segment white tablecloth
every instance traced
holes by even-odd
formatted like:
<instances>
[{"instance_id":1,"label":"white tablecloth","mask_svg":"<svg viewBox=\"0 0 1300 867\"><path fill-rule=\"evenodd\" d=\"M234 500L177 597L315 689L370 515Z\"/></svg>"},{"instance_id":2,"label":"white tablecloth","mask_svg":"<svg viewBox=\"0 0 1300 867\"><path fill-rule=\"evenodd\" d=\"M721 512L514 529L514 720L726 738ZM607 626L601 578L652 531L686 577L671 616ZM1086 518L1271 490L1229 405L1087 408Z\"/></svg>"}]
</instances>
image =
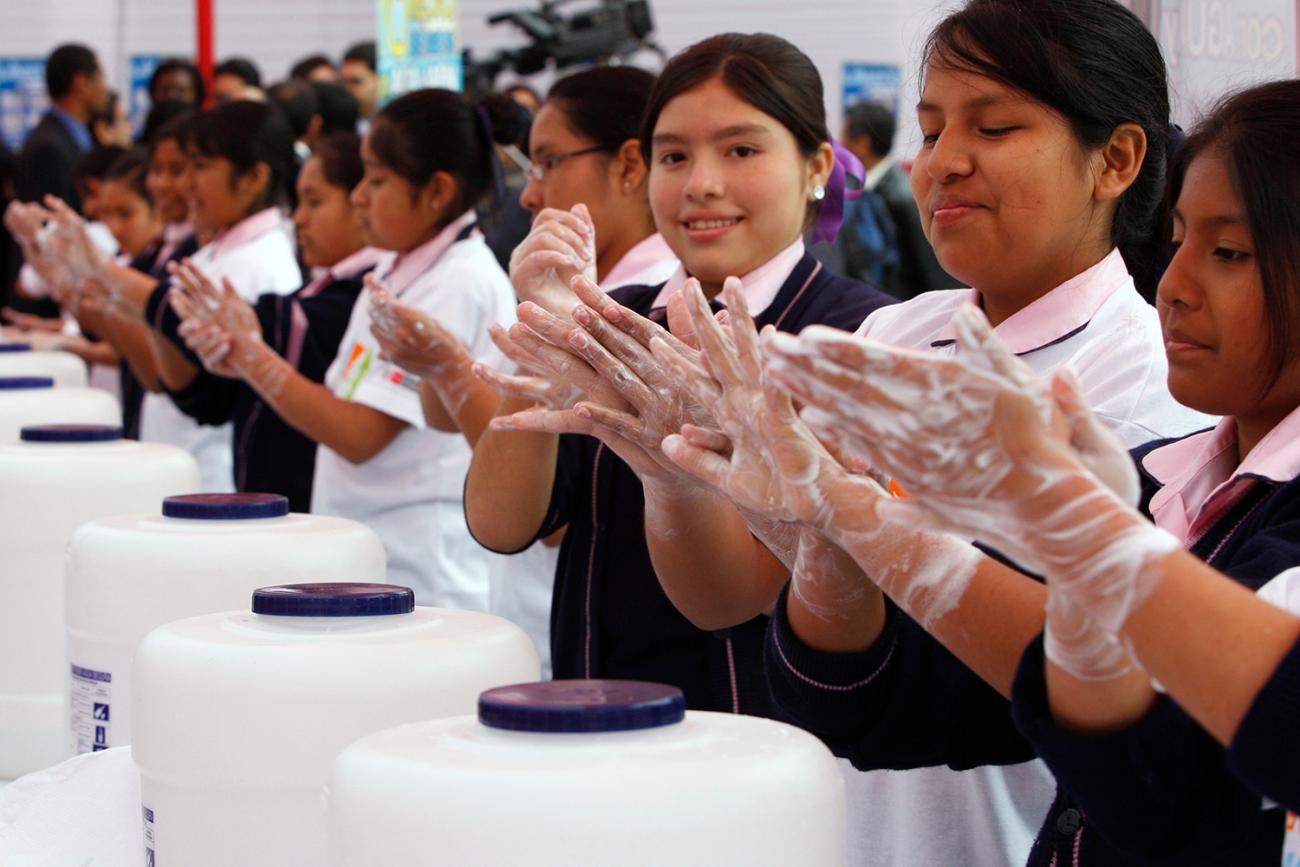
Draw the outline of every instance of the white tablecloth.
<instances>
[{"instance_id":1,"label":"white tablecloth","mask_svg":"<svg viewBox=\"0 0 1300 867\"><path fill-rule=\"evenodd\" d=\"M53 767L24 776L0 788L0 864L4 867L144 867L144 854L139 775L132 763L129 746L78 756Z\"/></svg>"}]
</instances>

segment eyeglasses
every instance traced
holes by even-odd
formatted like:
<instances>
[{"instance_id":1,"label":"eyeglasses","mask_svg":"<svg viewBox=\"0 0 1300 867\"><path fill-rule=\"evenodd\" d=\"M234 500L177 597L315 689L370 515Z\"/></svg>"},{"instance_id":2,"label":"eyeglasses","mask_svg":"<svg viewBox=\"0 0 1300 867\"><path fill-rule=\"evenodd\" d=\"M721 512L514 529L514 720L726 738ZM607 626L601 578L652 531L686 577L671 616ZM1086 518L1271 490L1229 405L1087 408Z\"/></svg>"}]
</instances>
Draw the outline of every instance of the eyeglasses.
<instances>
[{"instance_id":1,"label":"eyeglasses","mask_svg":"<svg viewBox=\"0 0 1300 867\"><path fill-rule=\"evenodd\" d=\"M548 173L552 171L562 162L570 158L600 152L612 152L618 149L607 145L599 145L552 156L536 161L530 161L516 148L512 146L504 148L516 164L531 178L539 182L543 181Z\"/></svg>"}]
</instances>

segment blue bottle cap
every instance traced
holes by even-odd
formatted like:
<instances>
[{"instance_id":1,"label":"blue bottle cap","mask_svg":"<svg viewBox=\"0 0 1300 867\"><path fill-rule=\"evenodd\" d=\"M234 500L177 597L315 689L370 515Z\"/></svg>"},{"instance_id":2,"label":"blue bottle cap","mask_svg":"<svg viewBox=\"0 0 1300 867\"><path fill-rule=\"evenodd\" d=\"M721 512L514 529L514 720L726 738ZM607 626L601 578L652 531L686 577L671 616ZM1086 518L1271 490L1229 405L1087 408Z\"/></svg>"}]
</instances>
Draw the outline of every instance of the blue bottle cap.
<instances>
[{"instance_id":1,"label":"blue bottle cap","mask_svg":"<svg viewBox=\"0 0 1300 867\"><path fill-rule=\"evenodd\" d=\"M46 377L0 377L0 390L14 390L37 389L54 388L54 378Z\"/></svg>"},{"instance_id":2,"label":"blue bottle cap","mask_svg":"<svg viewBox=\"0 0 1300 867\"><path fill-rule=\"evenodd\" d=\"M116 441L122 439L124 434L122 426L81 424L51 424L43 425L24 426L19 434L22 442L48 443L83 443Z\"/></svg>"},{"instance_id":3,"label":"blue bottle cap","mask_svg":"<svg viewBox=\"0 0 1300 867\"><path fill-rule=\"evenodd\" d=\"M289 514L289 503L287 497L281 495L258 493L233 493L229 494L196 494L172 496L164 499L162 506L162 515L166 517L196 520L243 520L282 517Z\"/></svg>"},{"instance_id":4,"label":"blue bottle cap","mask_svg":"<svg viewBox=\"0 0 1300 867\"><path fill-rule=\"evenodd\" d=\"M8 353L27 352L32 350L32 346L30 343L14 341L0 342L0 353Z\"/></svg>"},{"instance_id":5,"label":"blue bottle cap","mask_svg":"<svg viewBox=\"0 0 1300 867\"><path fill-rule=\"evenodd\" d=\"M408 587L375 583L316 583L273 586L255 590L252 599L252 612L259 614L295 617L337 617L380 616L411 613L414 609L414 592Z\"/></svg>"},{"instance_id":6,"label":"blue bottle cap","mask_svg":"<svg viewBox=\"0 0 1300 867\"><path fill-rule=\"evenodd\" d=\"M480 695L477 717L481 723L492 728L541 733L587 733L625 731L661 727L681 722L686 714L684 696L679 688L663 684L623 680L585 680L575 679L521 684L490 689Z\"/></svg>"}]
</instances>

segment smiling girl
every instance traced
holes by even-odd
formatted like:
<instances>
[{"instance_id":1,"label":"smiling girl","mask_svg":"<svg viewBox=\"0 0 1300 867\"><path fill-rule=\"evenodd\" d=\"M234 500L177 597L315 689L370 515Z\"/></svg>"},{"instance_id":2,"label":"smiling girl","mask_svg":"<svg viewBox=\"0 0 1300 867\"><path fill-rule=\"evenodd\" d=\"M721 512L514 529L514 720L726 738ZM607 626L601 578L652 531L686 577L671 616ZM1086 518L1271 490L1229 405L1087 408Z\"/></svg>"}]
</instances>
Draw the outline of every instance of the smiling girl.
<instances>
[{"instance_id":1,"label":"smiling girl","mask_svg":"<svg viewBox=\"0 0 1300 867\"><path fill-rule=\"evenodd\" d=\"M320 383L334 358L362 285L362 276L378 262L382 251L364 247L362 233L348 196L363 176L357 137L351 133L338 133L322 139L297 176L298 204L293 217L303 261L319 275L291 295L262 295L249 305L234 291L212 284L196 266L181 267L176 277L187 293L172 293L158 288L149 300L150 321L163 321L163 334L175 345L188 345L199 357L189 356L183 368L173 361L167 378L185 385L172 391L177 407L208 426L232 422L235 431L233 462L237 490L278 493L288 497L293 511L309 512L317 444L283 419L247 383L229 377L226 330L255 333L307 379ZM168 300L192 322L184 326L160 309ZM206 323L218 310L224 327ZM196 367L202 359L212 372ZM196 297L201 307L196 310L190 299Z\"/></svg>"},{"instance_id":2,"label":"smiling girl","mask_svg":"<svg viewBox=\"0 0 1300 867\"><path fill-rule=\"evenodd\" d=\"M661 320L666 301L692 277L715 295L728 275L746 275L747 306L760 321L793 330L816 321L850 329L889 298L860 284L828 274L804 249L802 239L831 183L834 160L826 129L820 77L806 55L776 36L727 34L703 41L672 58L654 87L639 139L649 170L649 197L657 228L683 264L666 284L630 286L614 291L613 298L633 314ZM556 677L626 677L666 682L682 688L690 708L763 714L769 708L759 660L763 627L761 619L718 633L697 628L675 609L659 584L646 547L645 514L652 496L674 484L634 453L607 445L589 420L572 413L523 413L495 421L477 444L466 488L466 514L475 537L493 550L515 551L567 525L553 597L552 661ZM550 284L544 306L525 303L509 338L518 346L552 361L569 375L555 375L542 390L549 395L584 382L600 388L591 346L564 316L590 322L595 315L562 282ZM582 272L584 264L573 252L591 243L581 221L564 226L571 261L558 269L566 278ZM500 412L527 411L537 403L532 396L504 400Z\"/></svg>"},{"instance_id":3,"label":"smiling girl","mask_svg":"<svg viewBox=\"0 0 1300 867\"><path fill-rule=\"evenodd\" d=\"M228 351L227 363L283 420L317 443L311 510L367 522L385 543L390 579L413 587L422 605L486 610L488 602L488 554L471 541L462 517L461 490L470 451L461 435L434 429L425 422L417 382L383 357L372 331L375 293L396 300L436 319L477 355L489 351L488 326L510 321L514 300L507 278L476 228L474 206L490 191L493 180L493 118L507 106L492 99L476 104L451 91L422 89L394 100L378 115L361 144L362 179L352 191L351 204L368 244L391 252L378 265L352 311L338 349L321 382L313 382L258 335L227 314L219 342L206 350L217 357ZM197 295L210 300L224 293L203 290L195 280ZM191 304L189 314L204 319L205 304ZM325 236L312 233L312 243L322 243Z\"/></svg>"},{"instance_id":4,"label":"smiling girl","mask_svg":"<svg viewBox=\"0 0 1300 867\"><path fill-rule=\"evenodd\" d=\"M867 773L848 780L859 862L1022 864L1052 798L1053 783L1029 746L1008 724L1006 696L1020 655L1043 623L1042 585L957 539L881 528L873 486L843 471L781 402L770 403L756 368L719 384L721 407L759 407L725 420L733 449L721 453L676 436L663 445L670 457L729 495L737 506L802 528L792 582L790 568L741 532L696 532L712 525L682 509L651 544L655 566L672 599L699 625L722 629L776 606L767 662L774 693L785 714L821 736L862 770L893 769L907 773ZM1204 427L1205 417L1179 406L1168 393L1157 317L1137 290L1150 283L1156 214L1163 188L1169 113L1164 64L1157 44L1138 18L1112 0L973 0L938 25L926 47L918 115L924 140L912 169L913 191L929 238L944 269L975 289L934 292L872 314L859 332L883 342L949 355L954 352L954 314L963 304L976 303L1023 362L1041 373L1069 364L1086 398L1109 428L1131 445ZM716 374L728 373L724 357L709 356Z\"/></svg>"}]
</instances>

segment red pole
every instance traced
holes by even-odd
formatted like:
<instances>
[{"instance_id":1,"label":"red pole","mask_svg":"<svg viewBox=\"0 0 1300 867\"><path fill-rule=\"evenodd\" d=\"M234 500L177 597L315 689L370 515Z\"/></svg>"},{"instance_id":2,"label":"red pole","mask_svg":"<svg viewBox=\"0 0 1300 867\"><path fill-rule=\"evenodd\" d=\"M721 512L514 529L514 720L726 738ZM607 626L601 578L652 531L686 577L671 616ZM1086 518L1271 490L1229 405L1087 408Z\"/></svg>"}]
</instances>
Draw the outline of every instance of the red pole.
<instances>
[{"instance_id":1,"label":"red pole","mask_svg":"<svg viewBox=\"0 0 1300 867\"><path fill-rule=\"evenodd\" d=\"M215 31L214 22L214 0L196 0L196 62L205 81L210 82L215 63L214 58Z\"/></svg>"}]
</instances>

